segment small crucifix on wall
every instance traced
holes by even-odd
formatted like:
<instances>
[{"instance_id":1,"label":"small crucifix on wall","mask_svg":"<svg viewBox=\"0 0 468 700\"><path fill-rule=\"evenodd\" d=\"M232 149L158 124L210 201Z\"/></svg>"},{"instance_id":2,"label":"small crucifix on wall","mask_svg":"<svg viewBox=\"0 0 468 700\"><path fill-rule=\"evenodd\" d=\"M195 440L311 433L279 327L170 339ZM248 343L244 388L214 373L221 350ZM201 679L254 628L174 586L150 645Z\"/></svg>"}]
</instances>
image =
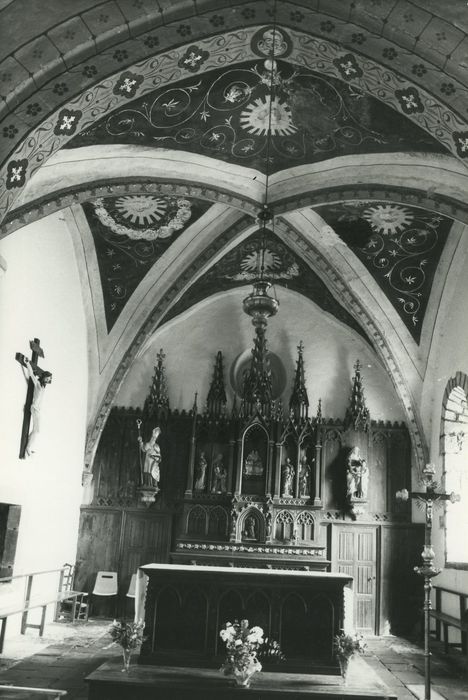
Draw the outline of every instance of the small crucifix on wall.
<instances>
[{"instance_id":1,"label":"small crucifix on wall","mask_svg":"<svg viewBox=\"0 0 468 700\"><path fill-rule=\"evenodd\" d=\"M49 371L44 370L38 366L37 362L39 357L45 357L38 338L34 338L30 343L32 353L30 361L24 354L16 353L15 358L21 365L25 378L28 384L26 399L24 406L24 413L20 446L19 458L23 459L29 456L34 452L36 439L40 429L40 410L44 391L46 386L51 383L52 375ZM32 419L32 428L30 431L31 423Z\"/></svg>"}]
</instances>

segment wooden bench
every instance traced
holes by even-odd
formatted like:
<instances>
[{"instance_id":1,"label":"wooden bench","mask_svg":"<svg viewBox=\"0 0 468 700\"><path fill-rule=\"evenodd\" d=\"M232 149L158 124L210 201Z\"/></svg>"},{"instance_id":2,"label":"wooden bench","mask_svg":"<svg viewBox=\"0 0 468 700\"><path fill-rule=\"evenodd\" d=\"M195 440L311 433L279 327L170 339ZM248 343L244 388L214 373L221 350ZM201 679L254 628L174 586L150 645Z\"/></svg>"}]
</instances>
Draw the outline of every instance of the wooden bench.
<instances>
[{"instance_id":1,"label":"wooden bench","mask_svg":"<svg viewBox=\"0 0 468 700\"><path fill-rule=\"evenodd\" d=\"M29 700L33 698L41 698L41 700L57 700L67 695L67 691L54 689L38 688L25 687L9 685L0 685L0 697L4 700Z\"/></svg>"},{"instance_id":2,"label":"wooden bench","mask_svg":"<svg viewBox=\"0 0 468 700\"><path fill-rule=\"evenodd\" d=\"M16 603L8 607L0 608L0 653L3 652L7 620L10 616L21 614L21 634L25 634L27 628L39 629L39 636L43 636L47 606L55 604L55 611L54 620L57 620L63 603L70 602L72 607L72 621L79 619L87 619L88 611L88 606L85 600L88 594L84 592L72 590L71 585L73 578L73 567L68 564L58 569L36 572L8 577L0 578L0 583L8 583L15 579L23 578L27 580L23 604ZM57 594L52 598L35 601L31 599L34 577L40 575L51 574L60 572L59 582ZM29 611L42 608L41 619L38 624L28 622Z\"/></svg>"},{"instance_id":3,"label":"wooden bench","mask_svg":"<svg viewBox=\"0 0 468 700\"><path fill-rule=\"evenodd\" d=\"M467 643L468 627L468 594L463 593L440 586L434 585L435 597L435 608L430 611L430 617L435 620L435 629L432 633L437 641L443 641L445 654L449 652L450 646L461 647L462 653L465 653L468 669L468 647ZM444 594L457 597L458 599L459 616L455 616L444 612L444 602L443 598ZM460 642L449 642L449 626L460 631Z\"/></svg>"}]
</instances>

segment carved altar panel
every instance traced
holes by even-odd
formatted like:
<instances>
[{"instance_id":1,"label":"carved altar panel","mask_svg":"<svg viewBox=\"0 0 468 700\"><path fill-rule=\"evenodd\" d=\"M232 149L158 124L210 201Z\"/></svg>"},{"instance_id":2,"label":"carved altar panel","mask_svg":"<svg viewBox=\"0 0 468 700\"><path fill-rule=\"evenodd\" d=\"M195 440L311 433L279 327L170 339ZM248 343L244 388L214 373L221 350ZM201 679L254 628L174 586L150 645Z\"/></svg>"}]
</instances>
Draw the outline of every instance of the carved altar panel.
<instances>
[{"instance_id":1,"label":"carved altar panel","mask_svg":"<svg viewBox=\"0 0 468 700\"><path fill-rule=\"evenodd\" d=\"M188 536L200 538L206 537L208 524L208 512L207 508L201 505L195 505L188 510L186 530Z\"/></svg>"},{"instance_id":2,"label":"carved altar panel","mask_svg":"<svg viewBox=\"0 0 468 700\"><path fill-rule=\"evenodd\" d=\"M254 506L244 510L238 519L237 528L238 526L237 538L246 543L252 542L265 542L266 526L265 519L258 507Z\"/></svg>"},{"instance_id":3,"label":"carved altar panel","mask_svg":"<svg viewBox=\"0 0 468 700\"><path fill-rule=\"evenodd\" d=\"M228 534L228 517L225 509L219 506L211 507L208 514L208 539L225 539Z\"/></svg>"}]
</instances>

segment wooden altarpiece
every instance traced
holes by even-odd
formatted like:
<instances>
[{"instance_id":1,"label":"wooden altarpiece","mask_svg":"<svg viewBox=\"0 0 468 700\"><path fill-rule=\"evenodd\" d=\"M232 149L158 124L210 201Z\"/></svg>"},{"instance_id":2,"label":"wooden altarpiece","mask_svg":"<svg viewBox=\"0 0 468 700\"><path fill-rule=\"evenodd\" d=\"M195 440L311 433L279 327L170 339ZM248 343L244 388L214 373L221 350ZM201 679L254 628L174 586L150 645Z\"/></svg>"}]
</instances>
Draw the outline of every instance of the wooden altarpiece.
<instances>
[{"instance_id":1,"label":"wooden altarpiece","mask_svg":"<svg viewBox=\"0 0 468 700\"><path fill-rule=\"evenodd\" d=\"M411 524L409 505L396 502L392 495L403 486L410 487L411 449L408 431L405 425L372 421L366 409L360 367L357 363L348 409L343 419L322 417L320 402L314 417L309 416L309 404L304 379L303 351L300 345L293 388L287 407L267 396L244 396L227 409L222 352L216 354L213 378L201 411L197 397L190 412L173 410L169 407L162 350L158 355L151 387L143 409L113 408L98 447L93 470L94 491L89 503L82 507L78 553L80 587L91 587L97 569L119 570L123 601L132 574L138 566L152 562L340 572L365 583L354 587L355 627L367 633L406 632L416 621L419 588L410 563L417 555L423 534L420 527ZM161 465L160 492L150 504L142 499L137 420L141 421L141 435L146 441L156 425L160 428ZM347 459L353 447L358 447L368 469L365 493L347 493ZM395 590L405 592L406 606L396 604Z\"/></svg>"}]
</instances>

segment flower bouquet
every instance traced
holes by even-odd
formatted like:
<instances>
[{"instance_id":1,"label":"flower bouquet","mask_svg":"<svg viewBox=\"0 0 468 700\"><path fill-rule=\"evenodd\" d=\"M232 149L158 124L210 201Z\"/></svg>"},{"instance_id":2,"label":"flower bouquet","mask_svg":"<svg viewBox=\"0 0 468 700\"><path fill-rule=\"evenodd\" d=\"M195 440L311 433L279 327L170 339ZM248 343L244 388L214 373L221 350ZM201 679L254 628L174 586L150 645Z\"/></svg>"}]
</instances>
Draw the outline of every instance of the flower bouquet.
<instances>
[{"instance_id":1,"label":"flower bouquet","mask_svg":"<svg viewBox=\"0 0 468 700\"><path fill-rule=\"evenodd\" d=\"M257 656L257 652L264 641L262 628L256 626L249 628L248 620L243 619L240 623L236 621L232 624L228 621L220 632L220 636L226 645L226 658L220 670L226 675L233 676L237 684L242 687L249 687L251 678L253 674L262 669L262 665Z\"/></svg>"},{"instance_id":2,"label":"flower bouquet","mask_svg":"<svg viewBox=\"0 0 468 700\"><path fill-rule=\"evenodd\" d=\"M237 620L232 624L228 621L220 632L220 636L226 644L226 659L220 670L226 675L232 675L239 687L249 687L252 675L263 668L261 661L270 662L279 662L285 659L278 642L263 636L263 628L256 626L249 628L248 620L241 620L240 624Z\"/></svg>"},{"instance_id":3,"label":"flower bouquet","mask_svg":"<svg viewBox=\"0 0 468 700\"><path fill-rule=\"evenodd\" d=\"M351 635L349 634L345 634L343 630L340 634L334 637L333 648L334 653L339 662L342 677L346 679L350 659L357 653L364 653L367 647L367 645L362 635L355 633Z\"/></svg>"},{"instance_id":4,"label":"flower bouquet","mask_svg":"<svg viewBox=\"0 0 468 700\"><path fill-rule=\"evenodd\" d=\"M124 663L123 671L129 672L132 651L138 648L144 640L143 632L144 628L144 622L140 620L136 622L130 622L114 620L109 630L109 632L114 644L119 644L122 648Z\"/></svg>"}]
</instances>

